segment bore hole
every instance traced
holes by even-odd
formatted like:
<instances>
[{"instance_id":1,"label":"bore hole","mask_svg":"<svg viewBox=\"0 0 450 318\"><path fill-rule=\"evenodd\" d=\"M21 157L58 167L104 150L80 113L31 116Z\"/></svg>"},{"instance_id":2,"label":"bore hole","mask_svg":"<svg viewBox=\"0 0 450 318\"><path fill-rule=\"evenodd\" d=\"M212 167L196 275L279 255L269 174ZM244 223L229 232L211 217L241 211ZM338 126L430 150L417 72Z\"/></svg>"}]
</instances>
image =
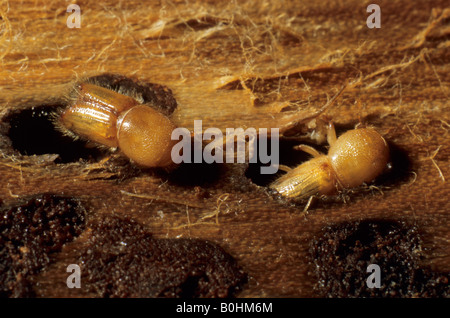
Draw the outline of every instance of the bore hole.
<instances>
[{"instance_id":1,"label":"bore hole","mask_svg":"<svg viewBox=\"0 0 450 318\"><path fill-rule=\"evenodd\" d=\"M88 147L85 141L81 140L75 140L59 131L54 124L52 116L58 109L61 105L46 105L25 109L7 116L4 121L9 122L10 126L7 136L10 138L13 149L25 156L52 154L56 154L60 156L54 161L57 163L65 163L76 162L80 160L96 161L105 156L107 150L103 150L96 148Z\"/></svg>"},{"instance_id":2,"label":"bore hole","mask_svg":"<svg viewBox=\"0 0 450 318\"><path fill-rule=\"evenodd\" d=\"M294 146L301 144L298 140L285 140L281 139L283 140L279 140L279 164L287 166L293 168L304 162L308 160L311 156L302 151L294 150ZM261 174L261 167L267 166L270 164L264 164L258 159L258 163L250 163L248 168L245 173L246 177L250 179L254 183L260 186L267 187L278 178L282 176L285 172L280 169L274 174ZM320 151L327 151L326 149L318 147L314 145L313 147ZM270 140L268 144L268 149L270 149Z\"/></svg>"},{"instance_id":3,"label":"bore hole","mask_svg":"<svg viewBox=\"0 0 450 318\"><path fill-rule=\"evenodd\" d=\"M145 104L149 103L153 107L167 116L171 115L177 107L177 103L170 88L160 84L144 82L129 78L119 74L106 73L88 78L87 81L92 83L112 90L117 92L134 98L140 102Z\"/></svg>"},{"instance_id":4,"label":"bore hole","mask_svg":"<svg viewBox=\"0 0 450 318\"><path fill-rule=\"evenodd\" d=\"M407 152L396 145L388 141L390 153L390 168L376 179L376 183L388 186L392 186L399 183L407 182L407 180L411 178L411 167L412 163L407 154Z\"/></svg>"},{"instance_id":5,"label":"bore hole","mask_svg":"<svg viewBox=\"0 0 450 318\"><path fill-rule=\"evenodd\" d=\"M175 184L183 186L195 186L210 185L218 181L221 171L220 166L216 163L206 163L202 158L202 162L198 163L194 163L194 151L191 151L191 163L182 163L173 171L171 173L169 177L169 181ZM194 143L191 139L191 149L194 149Z\"/></svg>"},{"instance_id":6,"label":"bore hole","mask_svg":"<svg viewBox=\"0 0 450 318\"><path fill-rule=\"evenodd\" d=\"M212 184L219 180L220 170L219 166L215 163L211 164L203 163L190 163L185 164L181 164L177 169L172 172L170 176L169 181L182 186L199 186L203 185Z\"/></svg>"},{"instance_id":7,"label":"bore hole","mask_svg":"<svg viewBox=\"0 0 450 318\"><path fill-rule=\"evenodd\" d=\"M390 186L407 181L411 176L411 162L406 152L395 144L388 142L390 151L390 168L374 180L374 183L381 186ZM292 148L301 144L309 145L321 153L327 154L329 149L329 144L318 145L293 139L279 139L279 164L294 168L312 158L310 154ZM261 174L260 169L265 164L259 163L250 164L245 175L254 183L260 186L266 187L287 172L280 169L274 174ZM336 127L336 132L338 137L345 132L353 128L349 125L347 126Z\"/></svg>"}]
</instances>

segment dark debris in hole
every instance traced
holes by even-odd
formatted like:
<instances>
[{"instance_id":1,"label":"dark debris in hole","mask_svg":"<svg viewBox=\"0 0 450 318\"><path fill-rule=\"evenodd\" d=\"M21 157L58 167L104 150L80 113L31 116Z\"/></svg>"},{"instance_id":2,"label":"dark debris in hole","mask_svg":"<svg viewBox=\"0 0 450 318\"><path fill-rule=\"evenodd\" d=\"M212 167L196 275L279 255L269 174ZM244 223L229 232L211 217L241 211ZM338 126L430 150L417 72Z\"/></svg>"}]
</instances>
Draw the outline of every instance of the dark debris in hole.
<instances>
[{"instance_id":1,"label":"dark debris in hole","mask_svg":"<svg viewBox=\"0 0 450 318\"><path fill-rule=\"evenodd\" d=\"M34 276L44 269L51 261L52 254L59 252L64 244L71 241L80 234L84 227L86 212L80 202L75 199L55 196L48 194L44 194L33 197L14 206L1 208L0 217L0 297L34 297L33 282Z\"/></svg>"},{"instance_id":2,"label":"dark debris in hole","mask_svg":"<svg viewBox=\"0 0 450 318\"><path fill-rule=\"evenodd\" d=\"M89 227L92 231L78 261L82 266L81 270L84 286L100 297L164 297L168 298L179 297L185 298L210 297L230 297L240 290L242 286L246 281L246 275L234 259L217 245L200 239L156 239L141 225L132 220L113 217L107 217L93 223Z\"/></svg>"},{"instance_id":3,"label":"dark debris in hole","mask_svg":"<svg viewBox=\"0 0 450 318\"><path fill-rule=\"evenodd\" d=\"M385 298L406 297L448 297L450 293L450 287L448 283L449 273L440 273L434 272L427 268L420 268L420 262L423 257L420 237L416 226L408 225L402 222L371 220L328 226L324 229L322 234L312 240L310 248L312 271L315 277L316 284L315 289L320 297L381 297ZM377 264L381 270L381 288L369 288L366 283L368 277L367 268L371 264Z\"/></svg>"}]
</instances>

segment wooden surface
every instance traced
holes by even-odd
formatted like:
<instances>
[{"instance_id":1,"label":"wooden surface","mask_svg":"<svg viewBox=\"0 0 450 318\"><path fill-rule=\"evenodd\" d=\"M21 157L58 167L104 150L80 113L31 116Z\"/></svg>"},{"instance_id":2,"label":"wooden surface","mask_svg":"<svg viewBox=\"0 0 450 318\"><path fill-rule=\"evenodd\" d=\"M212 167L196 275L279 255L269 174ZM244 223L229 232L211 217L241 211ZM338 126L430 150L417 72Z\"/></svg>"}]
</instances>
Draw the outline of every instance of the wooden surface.
<instances>
[{"instance_id":1,"label":"wooden surface","mask_svg":"<svg viewBox=\"0 0 450 318\"><path fill-rule=\"evenodd\" d=\"M216 243L233 256L250 276L239 297L315 297L317 283L309 250L314 237L320 236L325 226L369 219L401 221L418 227L423 243L423 266L441 273L450 272L449 187L450 172L449 115L449 10L447 1L377 1L381 8L381 29L369 29L366 25L368 1L161 1L142 4L138 1L79 1L82 19L81 29L69 29L66 25L66 1L0 1L0 107L2 142L0 162L0 198L5 206L23 197L43 193L71 196L82 200L93 219L108 214L131 217L159 238L200 238ZM143 169L124 177L120 174L130 166L115 170L100 161L55 163L45 155L27 156L13 149L8 139L8 116L33 107L65 105L64 97L73 81L81 77L106 73L116 73L169 87L179 103L172 120L178 125L192 130L194 119L203 119L203 127L268 127L286 127L318 110L347 82L349 86L334 106L325 112L341 133L361 122L375 127L395 149L396 170L371 187L364 187L348 194L345 201L341 197L316 201L306 214L301 213L306 202L295 205L283 203L266 192L270 178L258 176L244 165L198 166L171 173ZM35 278L37 296L53 297L72 294L64 288L43 288L38 286L59 286L55 277L45 273L62 267L67 260L58 255L59 260ZM295 143L282 143L281 163L295 165L307 157L289 148ZM70 254L70 243L63 250ZM297 129L305 124L300 120Z\"/></svg>"}]
</instances>

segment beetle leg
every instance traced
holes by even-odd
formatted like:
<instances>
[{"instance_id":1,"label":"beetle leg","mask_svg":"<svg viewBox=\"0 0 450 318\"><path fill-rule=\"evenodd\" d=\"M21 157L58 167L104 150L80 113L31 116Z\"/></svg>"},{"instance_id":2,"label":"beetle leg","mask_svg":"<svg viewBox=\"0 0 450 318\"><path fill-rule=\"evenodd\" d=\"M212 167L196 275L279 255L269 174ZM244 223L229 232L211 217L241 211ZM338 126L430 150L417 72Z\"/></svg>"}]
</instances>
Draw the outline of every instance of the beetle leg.
<instances>
[{"instance_id":1,"label":"beetle leg","mask_svg":"<svg viewBox=\"0 0 450 318\"><path fill-rule=\"evenodd\" d=\"M307 213L308 210L314 198L314 196L310 196L306 205L303 210L303 213Z\"/></svg>"},{"instance_id":2,"label":"beetle leg","mask_svg":"<svg viewBox=\"0 0 450 318\"><path fill-rule=\"evenodd\" d=\"M335 128L333 123L331 121L328 125L327 130L327 141L330 146L332 146L336 141L337 140Z\"/></svg>"},{"instance_id":3,"label":"beetle leg","mask_svg":"<svg viewBox=\"0 0 450 318\"><path fill-rule=\"evenodd\" d=\"M307 145L301 144L302 145L295 146L294 149L296 150L300 150L312 155L314 157L318 157L324 155L312 147Z\"/></svg>"},{"instance_id":4,"label":"beetle leg","mask_svg":"<svg viewBox=\"0 0 450 318\"><path fill-rule=\"evenodd\" d=\"M284 165L282 165L280 164L278 168L283 171L288 172L292 170L293 169L288 166Z\"/></svg>"}]
</instances>

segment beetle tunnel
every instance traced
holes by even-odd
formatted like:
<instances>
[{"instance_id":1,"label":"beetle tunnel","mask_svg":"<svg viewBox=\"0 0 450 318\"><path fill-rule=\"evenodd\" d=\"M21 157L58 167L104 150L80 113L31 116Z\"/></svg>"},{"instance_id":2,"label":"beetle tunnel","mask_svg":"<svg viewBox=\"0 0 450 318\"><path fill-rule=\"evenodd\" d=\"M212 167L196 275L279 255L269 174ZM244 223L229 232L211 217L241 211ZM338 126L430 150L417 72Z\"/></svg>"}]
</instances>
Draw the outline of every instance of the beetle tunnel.
<instances>
[{"instance_id":1,"label":"beetle tunnel","mask_svg":"<svg viewBox=\"0 0 450 318\"><path fill-rule=\"evenodd\" d=\"M54 163L65 163L76 162L80 160L97 161L106 156L106 150L90 147L82 139L75 140L71 137L63 134L58 130L54 124L52 114L56 112L60 107L59 105L43 105L41 106L19 110L8 115L1 120L5 123L9 123L9 129L7 129L6 135L10 140L10 146L16 151L24 156L28 156L50 154L57 154L58 156Z\"/></svg>"}]
</instances>

